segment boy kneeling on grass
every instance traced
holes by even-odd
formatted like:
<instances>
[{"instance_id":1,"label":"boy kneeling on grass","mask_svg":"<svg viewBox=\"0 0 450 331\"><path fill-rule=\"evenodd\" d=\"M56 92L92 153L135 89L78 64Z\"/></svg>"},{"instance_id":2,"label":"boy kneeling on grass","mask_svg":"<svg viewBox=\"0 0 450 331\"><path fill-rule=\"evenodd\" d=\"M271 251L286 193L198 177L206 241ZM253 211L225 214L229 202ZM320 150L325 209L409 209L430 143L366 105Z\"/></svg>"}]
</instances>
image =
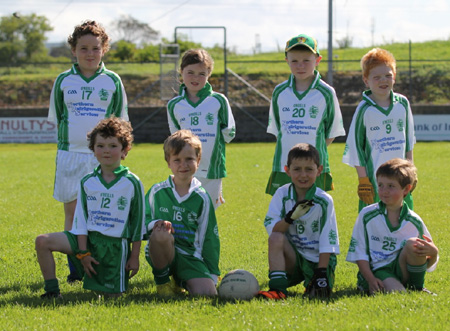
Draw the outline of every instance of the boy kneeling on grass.
<instances>
[{"instance_id":1,"label":"boy kneeling on grass","mask_svg":"<svg viewBox=\"0 0 450 331\"><path fill-rule=\"evenodd\" d=\"M102 119L88 135L89 146L100 164L92 173L86 175L81 181L72 230L41 235L36 238L36 249L38 261L45 281L43 298L61 298L59 285L55 271L54 251L67 254L76 267L78 275L84 278L84 288L107 293L116 297L127 290L129 278L133 277L139 270L139 253L145 225L144 198L143 186L138 177L121 164L121 160L125 159L133 141L131 125L123 119L115 118Z\"/></svg>"},{"instance_id":2,"label":"boy kneeling on grass","mask_svg":"<svg viewBox=\"0 0 450 331\"><path fill-rule=\"evenodd\" d=\"M371 294L382 291L390 292L397 291L404 291L408 289L430 293L424 286L425 272L435 270L438 260L438 249L433 242L427 228L422 220L414 211L410 210L404 201L404 197L411 192L417 182L416 167L409 161L396 158L381 164L376 173L376 178L379 196L381 201L363 208L359 214L354 227L347 257L347 261L356 263L359 269L357 284L358 289L366 293Z\"/></svg>"},{"instance_id":3,"label":"boy kneeling on grass","mask_svg":"<svg viewBox=\"0 0 450 331\"><path fill-rule=\"evenodd\" d=\"M269 291L260 291L258 296L270 299L286 299L287 288L303 282L306 289L304 294L310 298L319 297L329 297L334 284L334 277L337 261L336 256L339 252L339 244L336 217L332 197L323 190L317 187L315 183L323 168L317 149L310 144L300 143L291 148L289 152L285 172L290 177L292 182L284 185L277 189L270 203L269 208L264 224L269 235L268 245L269 253Z\"/></svg>"},{"instance_id":4,"label":"boy kneeling on grass","mask_svg":"<svg viewBox=\"0 0 450 331\"><path fill-rule=\"evenodd\" d=\"M198 179L194 177L201 159L202 145L198 137L189 130L178 130L165 140L164 145L165 159L173 174L165 181L153 185L146 195L146 223L148 234L148 243L145 249L145 256L152 269L158 295L165 298L184 293L184 288L192 295L213 296L217 295L216 284L220 274L219 267L220 241L214 207L210 197L203 187Z\"/></svg>"}]
</instances>

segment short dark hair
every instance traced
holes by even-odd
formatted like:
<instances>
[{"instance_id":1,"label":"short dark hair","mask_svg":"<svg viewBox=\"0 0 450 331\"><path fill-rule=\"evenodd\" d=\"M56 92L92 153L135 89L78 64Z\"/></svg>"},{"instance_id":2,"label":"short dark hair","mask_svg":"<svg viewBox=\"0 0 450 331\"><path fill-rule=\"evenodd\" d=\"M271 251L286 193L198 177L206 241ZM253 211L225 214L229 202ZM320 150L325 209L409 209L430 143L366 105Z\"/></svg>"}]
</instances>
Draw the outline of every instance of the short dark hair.
<instances>
[{"instance_id":1,"label":"short dark hair","mask_svg":"<svg viewBox=\"0 0 450 331\"><path fill-rule=\"evenodd\" d=\"M396 179L399 183L402 188L404 188L409 184L415 187L417 181L417 170L413 163L407 160L399 158L394 158L384 163L377 169L376 173L376 177L382 176Z\"/></svg>"},{"instance_id":2,"label":"short dark hair","mask_svg":"<svg viewBox=\"0 0 450 331\"><path fill-rule=\"evenodd\" d=\"M113 137L117 137L122 146L122 150L127 150L131 149L131 146L134 139L132 132L133 130L130 123L121 118L113 117L102 119L96 126L95 126L93 130L88 133L87 138L89 142L89 149L94 150L95 142L97 135L99 135L105 138Z\"/></svg>"},{"instance_id":3,"label":"short dark hair","mask_svg":"<svg viewBox=\"0 0 450 331\"><path fill-rule=\"evenodd\" d=\"M295 145L295 146L291 148L288 154L287 166L289 167L294 159L305 158L307 158L312 159L317 166L318 168L320 165L320 157L319 153L315 147L310 144L304 143L300 143Z\"/></svg>"},{"instance_id":4,"label":"short dark hair","mask_svg":"<svg viewBox=\"0 0 450 331\"><path fill-rule=\"evenodd\" d=\"M197 135L193 134L190 130L179 130L174 133L165 140L163 148L164 150L164 154L166 162L169 162L171 154L178 155L185 146L188 145L192 146L194 149L198 158L200 159L202 150L201 142Z\"/></svg>"}]
</instances>

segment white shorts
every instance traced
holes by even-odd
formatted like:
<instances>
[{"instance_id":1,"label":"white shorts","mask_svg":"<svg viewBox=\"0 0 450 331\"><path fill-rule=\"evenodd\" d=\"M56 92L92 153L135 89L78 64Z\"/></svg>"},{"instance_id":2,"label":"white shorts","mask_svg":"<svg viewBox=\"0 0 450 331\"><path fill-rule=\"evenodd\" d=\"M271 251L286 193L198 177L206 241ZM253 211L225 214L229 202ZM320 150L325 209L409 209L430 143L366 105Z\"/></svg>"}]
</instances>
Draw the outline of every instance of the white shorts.
<instances>
[{"instance_id":1,"label":"white shorts","mask_svg":"<svg viewBox=\"0 0 450 331\"><path fill-rule=\"evenodd\" d=\"M97 167L99 163L92 153L67 152L69 151L58 150L56 158L56 167L53 197L60 202L67 203L77 199L77 194L80 184L81 179L87 174L93 171L95 167Z\"/></svg>"},{"instance_id":2,"label":"white shorts","mask_svg":"<svg viewBox=\"0 0 450 331\"><path fill-rule=\"evenodd\" d=\"M221 178L217 179L209 179L201 177L195 177L200 181L202 186L207 192L210 196L214 207L216 210L221 204L225 203L225 201L222 194L222 180Z\"/></svg>"}]
</instances>

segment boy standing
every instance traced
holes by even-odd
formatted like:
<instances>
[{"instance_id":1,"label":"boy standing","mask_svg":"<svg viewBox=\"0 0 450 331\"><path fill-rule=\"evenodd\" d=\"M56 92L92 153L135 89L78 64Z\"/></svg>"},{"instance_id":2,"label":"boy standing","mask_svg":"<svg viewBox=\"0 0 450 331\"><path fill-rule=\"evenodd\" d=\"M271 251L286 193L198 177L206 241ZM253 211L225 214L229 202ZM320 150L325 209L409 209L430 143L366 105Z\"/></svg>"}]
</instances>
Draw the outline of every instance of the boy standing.
<instances>
[{"instance_id":1,"label":"boy standing","mask_svg":"<svg viewBox=\"0 0 450 331\"><path fill-rule=\"evenodd\" d=\"M219 262L220 244L214 207L208 194L194 176L200 163L202 147L199 138L189 130L179 130L166 139L164 146L165 159L173 174L166 181L153 185L146 195L146 224L148 232L149 240L145 250L146 259L152 268L158 294L165 297L169 297L175 294L183 292L182 286L192 295L200 295L213 296L217 295L216 286L220 272L218 266Z\"/></svg>"},{"instance_id":2,"label":"boy standing","mask_svg":"<svg viewBox=\"0 0 450 331\"><path fill-rule=\"evenodd\" d=\"M323 168L320 162L318 151L310 144L301 143L294 146L289 152L285 169L286 173L292 180L292 184L286 184L278 189L272 199L269 208L264 224L269 235L269 291L260 291L258 295L271 299L284 299L287 294L287 288L303 282L306 288L305 295L312 297L329 297L334 283L334 274L337 261L336 256L339 252L339 242L335 212L332 197L324 191L317 187L315 183Z\"/></svg>"},{"instance_id":3,"label":"boy standing","mask_svg":"<svg viewBox=\"0 0 450 331\"><path fill-rule=\"evenodd\" d=\"M101 119L112 116L121 117L128 121L127 100L124 88L120 78L117 74L105 68L102 58L109 49L109 38L104 29L98 22L88 20L77 26L67 40L77 61L71 69L60 74L55 81L51 94L48 120L57 123L58 131L58 150L56 158L56 171L53 197L64 204L65 223L64 230L69 231L72 227L76 204L77 192L81 178L97 166L98 162L87 145L86 136ZM80 280L69 259L70 274L67 278L68 283Z\"/></svg>"},{"instance_id":4,"label":"boy standing","mask_svg":"<svg viewBox=\"0 0 450 331\"><path fill-rule=\"evenodd\" d=\"M396 64L394 56L384 49L374 48L362 57L361 62L364 82L369 89L363 93L363 99L359 104L354 114L350 127L342 162L356 168L359 181L358 192L359 200L359 211L367 205L380 201L377 188L375 174L379 166L385 162L394 158L408 159L413 163L413 149L415 141L413 117L409 103L406 97L392 91L396 75ZM411 210L413 206L412 197L410 193L404 198Z\"/></svg>"},{"instance_id":5,"label":"boy standing","mask_svg":"<svg viewBox=\"0 0 450 331\"><path fill-rule=\"evenodd\" d=\"M357 263L359 270L357 283L358 289L371 294L380 291L405 291L406 288L428 292L424 287L425 272L435 270L438 260L438 249L433 242L427 228L420 217L409 209L403 198L408 194L417 181L416 169L411 162L399 158L395 158L381 165L376 172L378 191L381 201L366 207L360 212L354 227L347 257L347 261Z\"/></svg>"},{"instance_id":6,"label":"boy standing","mask_svg":"<svg viewBox=\"0 0 450 331\"><path fill-rule=\"evenodd\" d=\"M170 100L167 106L169 128L171 133L181 129L188 129L198 136L202 144L203 156L195 176L209 194L216 209L224 202L222 191L222 178L226 177L226 144L235 138L236 131L234 118L227 98L222 94L213 91L208 79L212 73L214 62L209 53L202 49L192 49L184 52L180 66L180 71L183 83L180 87L180 95Z\"/></svg>"},{"instance_id":7,"label":"boy standing","mask_svg":"<svg viewBox=\"0 0 450 331\"><path fill-rule=\"evenodd\" d=\"M317 186L326 191L332 190L333 188L328 158L327 146L331 144L335 137L345 135L340 108L334 89L321 80L320 73L316 69L321 59L316 39L306 35L302 34L289 40L286 45L285 52L285 59L291 71L289 79L275 87L272 97L270 108L267 132L276 136L277 140L272 170L266 189L266 193L273 195L278 188L285 184L290 182L290 177L284 172L284 163L291 148L299 142L309 143L318 150L323 171L318 177L316 182Z\"/></svg>"},{"instance_id":8,"label":"boy standing","mask_svg":"<svg viewBox=\"0 0 450 331\"><path fill-rule=\"evenodd\" d=\"M76 210L72 230L41 235L36 238L36 248L38 261L45 281L45 293L40 297L49 298L60 298L59 284L55 274L55 264L53 252L57 251L68 255L74 266L80 279L86 274L89 277L84 277L84 288L119 295L127 289L129 279L139 271L139 254L145 223L143 186L139 179L125 167L121 165L121 160L126 158L133 139L131 124L119 118L109 118L101 121L88 135L89 145L100 165L91 173L82 178L78 193Z\"/></svg>"}]
</instances>

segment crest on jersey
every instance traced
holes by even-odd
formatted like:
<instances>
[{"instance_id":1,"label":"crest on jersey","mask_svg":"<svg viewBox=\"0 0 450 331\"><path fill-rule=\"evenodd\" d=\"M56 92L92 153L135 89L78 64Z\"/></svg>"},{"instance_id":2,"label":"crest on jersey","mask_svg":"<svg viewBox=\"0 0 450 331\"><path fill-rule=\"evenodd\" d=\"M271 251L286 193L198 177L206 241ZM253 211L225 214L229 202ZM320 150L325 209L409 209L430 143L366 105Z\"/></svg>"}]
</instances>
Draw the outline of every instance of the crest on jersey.
<instances>
[{"instance_id":1,"label":"crest on jersey","mask_svg":"<svg viewBox=\"0 0 450 331\"><path fill-rule=\"evenodd\" d=\"M398 131L402 132L404 127L404 124L402 119L400 119L397 121L397 125Z\"/></svg>"},{"instance_id":2,"label":"crest on jersey","mask_svg":"<svg viewBox=\"0 0 450 331\"><path fill-rule=\"evenodd\" d=\"M188 222L192 223L197 222L198 218L198 217L197 213L196 213L192 211L190 212L189 212L187 216L188 220Z\"/></svg>"},{"instance_id":3,"label":"crest on jersey","mask_svg":"<svg viewBox=\"0 0 450 331\"><path fill-rule=\"evenodd\" d=\"M208 113L205 118L208 125L213 125L214 123L214 115L212 113Z\"/></svg>"},{"instance_id":4,"label":"crest on jersey","mask_svg":"<svg viewBox=\"0 0 450 331\"><path fill-rule=\"evenodd\" d=\"M313 105L314 106L311 106L309 110L309 114L311 118L316 118L318 114L319 111L318 107Z\"/></svg>"},{"instance_id":5,"label":"crest on jersey","mask_svg":"<svg viewBox=\"0 0 450 331\"><path fill-rule=\"evenodd\" d=\"M108 91L102 88L102 90L101 88L98 94L100 98L102 101L106 101L108 99L109 93Z\"/></svg>"},{"instance_id":6,"label":"crest on jersey","mask_svg":"<svg viewBox=\"0 0 450 331\"><path fill-rule=\"evenodd\" d=\"M123 196L119 197L119 198L117 202L118 208L120 210L124 210L126 207L128 203L128 200Z\"/></svg>"}]
</instances>

